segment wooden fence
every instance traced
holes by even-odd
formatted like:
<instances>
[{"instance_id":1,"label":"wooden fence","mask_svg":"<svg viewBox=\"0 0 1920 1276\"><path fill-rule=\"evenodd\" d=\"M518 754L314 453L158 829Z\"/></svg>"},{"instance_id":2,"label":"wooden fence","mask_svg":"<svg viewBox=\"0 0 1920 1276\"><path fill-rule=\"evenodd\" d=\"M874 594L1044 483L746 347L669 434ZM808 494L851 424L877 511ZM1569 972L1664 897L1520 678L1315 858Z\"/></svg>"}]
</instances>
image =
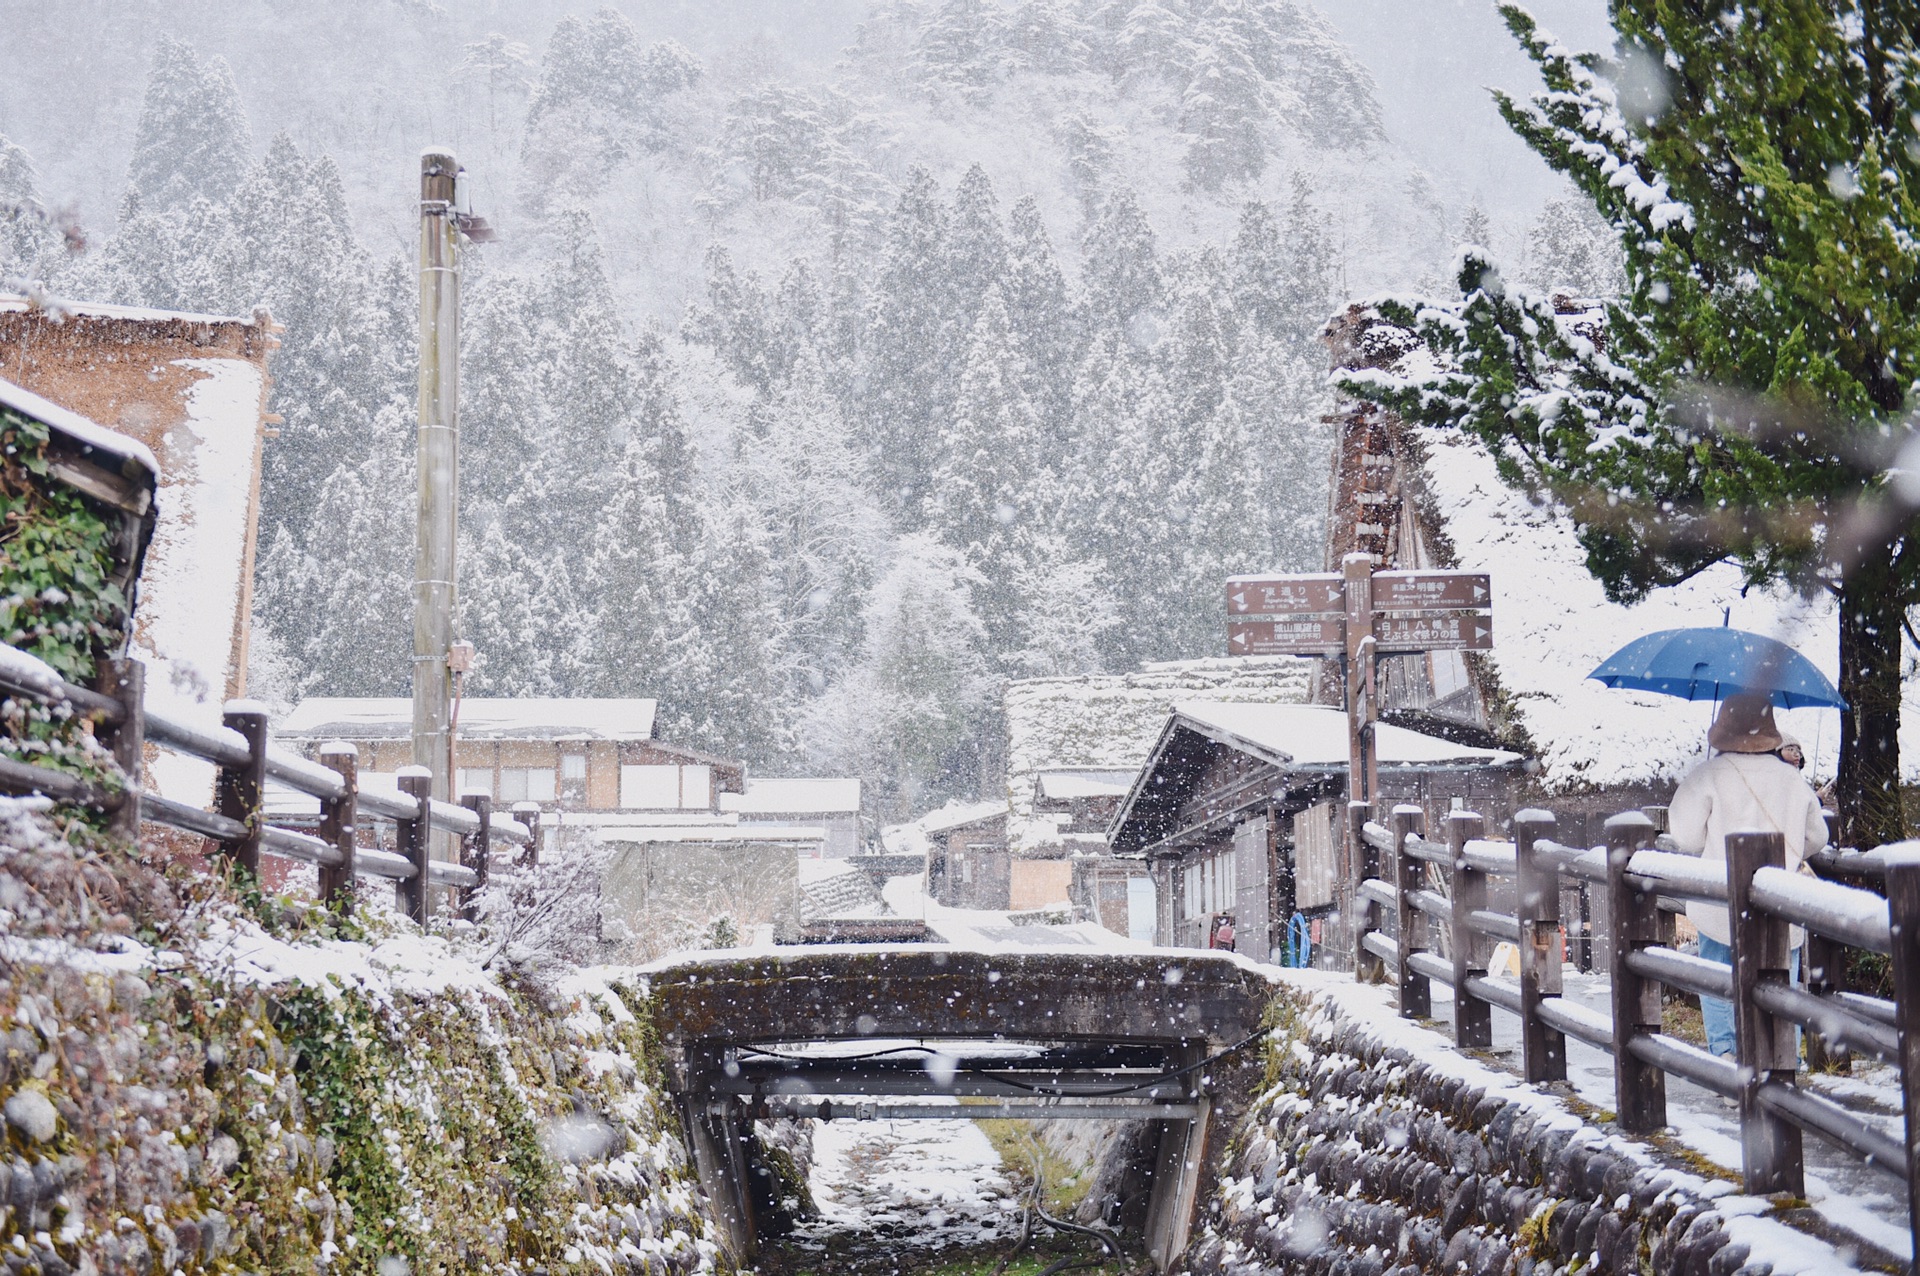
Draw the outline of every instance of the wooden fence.
<instances>
[{"instance_id":1,"label":"wooden fence","mask_svg":"<svg viewBox=\"0 0 1920 1276\"><path fill-rule=\"evenodd\" d=\"M1655 847L1656 827L1643 812L1610 818L1602 848L1572 848L1553 841L1554 817L1540 810L1515 815L1512 843L1487 841L1479 814L1453 812L1443 842L1427 839L1419 806L1396 806L1385 828L1361 804L1352 813L1362 852L1358 898L1362 978L1387 978L1397 985L1402 1017L1428 1017L1435 981L1450 989L1456 1045L1490 1047L1493 1007L1520 1018L1522 1067L1528 1082L1565 1081L1567 1036L1612 1053L1619 1128L1649 1134L1667 1125L1666 1076L1670 1073L1738 1103L1746 1191L1805 1196L1801 1133L1809 1132L1903 1179L1920 1254L1920 889L1920 851L1899 847L1823 855L1826 872L1883 881L1886 894L1785 871L1781 833L1729 835L1725 867ZM1896 1067L1906 1138L1898 1140L1831 1099L1800 1085L1796 1025L1824 1050L1873 1056ZM1564 874L1604 891L1609 916L1610 1015L1562 998L1561 883ZM1663 987L1731 1001L1738 1039L1732 1062L1662 1031ZM1691 899L1725 905L1732 920L1732 967L1675 951L1673 918ZM1844 991L1839 975L1849 947L1889 956L1897 995L1890 1000ZM1513 942L1520 953L1517 983L1488 977L1488 951L1498 939ZM1796 985L1789 968L1792 926L1807 931L1807 979ZM1508 915L1488 908L1488 883L1511 878L1516 911ZM1430 927L1444 928L1448 957L1437 957L1428 938ZM1444 878L1446 892L1431 889L1429 865Z\"/></svg>"},{"instance_id":2,"label":"wooden fence","mask_svg":"<svg viewBox=\"0 0 1920 1276\"><path fill-rule=\"evenodd\" d=\"M410 766L397 773L398 793L360 787L356 749L344 743L323 745L316 763L269 745L268 714L248 701L231 702L219 726L186 723L146 708L143 665L134 659L107 662L97 691L63 681L32 659L0 658L0 696L63 706L88 721L130 781L126 790L110 791L77 776L0 757L0 792L40 794L107 813L115 830L132 839L144 820L207 837L234 864L257 876L262 855L272 854L318 866L321 896L331 906L350 909L357 877L392 879L408 915L425 924L444 888L457 893L460 911L471 918L477 895L487 885L491 847L495 842L525 848L525 857L537 858L539 806L518 803L511 819L494 813L487 795L465 794L458 805L431 799L428 769ZM216 764L215 810L193 807L137 787L148 743ZM264 803L268 779L320 800L317 833L270 824ZM397 852L362 844L360 822L377 818L393 822ZM432 847L439 829L460 838L460 862L433 858Z\"/></svg>"}]
</instances>

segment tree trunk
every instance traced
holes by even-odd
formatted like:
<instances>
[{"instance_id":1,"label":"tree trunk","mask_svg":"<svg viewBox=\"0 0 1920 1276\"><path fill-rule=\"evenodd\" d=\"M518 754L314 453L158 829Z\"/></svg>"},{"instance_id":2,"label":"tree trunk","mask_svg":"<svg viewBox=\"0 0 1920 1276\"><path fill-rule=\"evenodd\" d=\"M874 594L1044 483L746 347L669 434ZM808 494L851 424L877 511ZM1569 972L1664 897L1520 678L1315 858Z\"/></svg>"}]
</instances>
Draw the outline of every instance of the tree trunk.
<instances>
[{"instance_id":1,"label":"tree trunk","mask_svg":"<svg viewBox=\"0 0 1920 1276\"><path fill-rule=\"evenodd\" d=\"M1894 583L1890 549L1869 550L1843 578L1839 598L1840 692L1850 707L1842 712L1836 793L1841 844L1868 849L1904 838L1908 832L1901 799L1898 732L1901 697L1901 595Z\"/></svg>"}]
</instances>

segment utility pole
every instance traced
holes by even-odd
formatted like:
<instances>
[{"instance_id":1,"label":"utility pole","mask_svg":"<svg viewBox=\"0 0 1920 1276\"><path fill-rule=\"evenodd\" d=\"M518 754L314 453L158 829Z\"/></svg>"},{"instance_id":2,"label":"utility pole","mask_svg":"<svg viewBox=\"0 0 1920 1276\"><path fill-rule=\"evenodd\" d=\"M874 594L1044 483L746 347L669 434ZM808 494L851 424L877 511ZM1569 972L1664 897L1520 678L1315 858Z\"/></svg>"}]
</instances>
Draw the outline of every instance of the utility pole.
<instances>
[{"instance_id":1,"label":"utility pole","mask_svg":"<svg viewBox=\"0 0 1920 1276\"><path fill-rule=\"evenodd\" d=\"M430 769L434 799L452 800L451 671L449 661L454 639L455 595L455 544L458 490L458 415L460 278L455 200L458 165L451 151L436 147L422 152L420 211L420 314L417 437L418 515L414 598L412 755L414 764Z\"/></svg>"}]
</instances>

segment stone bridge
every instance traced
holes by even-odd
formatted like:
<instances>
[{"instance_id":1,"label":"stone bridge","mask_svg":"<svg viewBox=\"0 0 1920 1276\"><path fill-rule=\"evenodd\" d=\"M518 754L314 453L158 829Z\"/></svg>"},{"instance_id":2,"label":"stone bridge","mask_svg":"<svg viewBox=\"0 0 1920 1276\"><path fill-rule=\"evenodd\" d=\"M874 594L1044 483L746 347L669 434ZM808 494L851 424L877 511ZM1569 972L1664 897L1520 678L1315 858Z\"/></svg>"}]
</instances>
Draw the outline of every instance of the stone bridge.
<instances>
[{"instance_id":1,"label":"stone bridge","mask_svg":"<svg viewBox=\"0 0 1920 1276\"><path fill-rule=\"evenodd\" d=\"M850 945L748 955L714 954L671 960L649 968L650 1004L691 1157L737 1258L751 1259L769 1226L773 1195L752 1122L779 1116L869 1119L988 1117L1131 1120L1151 1123L1127 1175L1144 1207L1127 1219L1162 1272L1183 1252L1211 1168L1259 1075L1254 1038L1274 989L1250 965L1228 955L1198 951L1118 953L1078 950L978 951L931 945Z\"/></svg>"}]
</instances>

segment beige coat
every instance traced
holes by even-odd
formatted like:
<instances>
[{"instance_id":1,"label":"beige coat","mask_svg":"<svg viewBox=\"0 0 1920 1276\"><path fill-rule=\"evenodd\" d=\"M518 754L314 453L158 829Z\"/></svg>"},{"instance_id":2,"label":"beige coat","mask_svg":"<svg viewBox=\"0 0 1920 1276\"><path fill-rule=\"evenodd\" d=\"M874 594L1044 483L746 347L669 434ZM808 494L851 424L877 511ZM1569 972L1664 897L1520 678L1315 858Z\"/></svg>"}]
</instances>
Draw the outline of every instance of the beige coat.
<instances>
[{"instance_id":1,"label":"beige coat","mask_svg":"<svg viewBox=\"0 0 1920 1276\"><path fill-rule=\"evenodd\" d=\"M1725 837L1732 832L1781 832L1785 842L1785 869L1798 873L1807 853L1827 845L1827 829L1818 798L1799 769L1771 754L1719 753L1694 769L1680 782L1669 807L1669 829L1676 844L1684 850L1699 852L1704 862L1725 864ZM1720 905L1689 901L1686 914L1700 932L1724 944L1731 943L1728 910ZM1804 935L1795 927L1792 941L1797 947Z\"/></svg>"}]
</instances>

